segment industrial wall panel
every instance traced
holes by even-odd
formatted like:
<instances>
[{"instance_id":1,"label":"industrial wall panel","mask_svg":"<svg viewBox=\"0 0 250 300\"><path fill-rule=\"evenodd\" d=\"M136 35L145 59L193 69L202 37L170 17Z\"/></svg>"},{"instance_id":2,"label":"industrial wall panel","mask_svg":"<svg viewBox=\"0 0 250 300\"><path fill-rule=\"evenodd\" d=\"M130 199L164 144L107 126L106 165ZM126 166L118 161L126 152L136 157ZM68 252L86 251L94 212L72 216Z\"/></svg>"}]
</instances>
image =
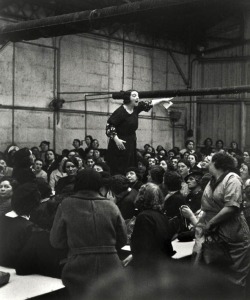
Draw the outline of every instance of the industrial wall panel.
<instances>
[{"instance_id":1,"label":"industrial wall panel","mask_svg":"<svg viewBox=\"0 0 250 300\"><path fill-rule=\"evenodd\" d=\"M224 141L225 147L229 147L232 140L240 143L241 132L240 115L240 104L218 104L213 103L209 104L197 104L197 142L199 145L203 145L203 141L208 137L212 138L214 145L216 140L220 139Z\"/></svg>"},{"instance_id":2,"label":"industrial wall panel","mask_svg":"<svg viewBox=\"0 0 250 300\"><path fill-rule=\"evenodd\" d=\"M15 110L14 115L14 140L17 145L21 147L26 147L39 146L41 141L45 140L50 141L52 148L53 146L53 113L51 112L36 111L24 110Z\"/></svg>"}]
</instances>

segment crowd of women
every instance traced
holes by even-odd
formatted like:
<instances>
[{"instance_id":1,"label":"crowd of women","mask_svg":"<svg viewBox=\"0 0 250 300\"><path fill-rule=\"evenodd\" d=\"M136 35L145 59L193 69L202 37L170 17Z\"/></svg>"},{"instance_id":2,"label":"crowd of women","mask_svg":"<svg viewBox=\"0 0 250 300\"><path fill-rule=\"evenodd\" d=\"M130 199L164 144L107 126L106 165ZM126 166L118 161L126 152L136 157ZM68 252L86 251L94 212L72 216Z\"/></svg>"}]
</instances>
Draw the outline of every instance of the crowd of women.
<instances>
[{"instance_id":1,"label":"crowd of women","mask_svg":"<svg viewBox=\"0 0 250 300\"><path fill-rule=\"evenodd\" d=\"M195 241L191 265L205 265L202 253L202 246L207 236L212 235L224 243L231 260L227 265L211 264L208 269L212 269L216 274L229 281L237 295L237 299L244 299L245 288L250 265L249 252L250 242L249 225L250 217L250 169L248 152L241 152L236 142L231 142L231 149L224 149L222 141L217 141L214 148L211 139L207 138L202 148L196 152L193 140L186 140L185 149L174 148L168 151L159 144L155 151L152 145L146 144L143 150L136 150L137 165L128 168L118 175L106 162L106 153L104 149L99 149L99 142L90 136L85 136L86 149L78 139L74 139L72 150L64 149L60 155L56 154L47 141L42 141L40 147L24 148L20 149L15 145L10 145L0 158L0 265L15 268L18 274L39 274L61 278L73 300L83 295L100 280L107 279L108 274L120 274L128 269L144 272L154 281L148 273L160 266L162 279L168 274L173 262L171 258L175 253L171 243L176 237L180 241ZM125 245L131 245L131 254L127 256L121 249ZM196 289L198 299L206 298ZM236 294L225 292L225 299ZM199 276L203 276L204 269L199 270ZM175 271L181 268L179 264L174 267ZM128 292L126 299L133 299ZM180 285L184 277L179 275ZM92 290L91 299L96 291ZM221 292L218 297L223 300ZM166 269L161 267L167 263Z\"/></svg>"}]
</instances>

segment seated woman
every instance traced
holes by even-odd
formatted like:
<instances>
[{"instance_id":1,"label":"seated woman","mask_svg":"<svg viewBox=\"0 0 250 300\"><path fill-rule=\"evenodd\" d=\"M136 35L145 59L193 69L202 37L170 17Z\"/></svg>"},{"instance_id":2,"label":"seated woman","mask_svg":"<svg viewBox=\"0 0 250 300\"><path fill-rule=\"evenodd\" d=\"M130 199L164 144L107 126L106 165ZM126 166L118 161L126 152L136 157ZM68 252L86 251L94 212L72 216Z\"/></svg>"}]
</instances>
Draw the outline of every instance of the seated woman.
<instances>
[{"instance_id":1,"label":"seated woman","mask_svg":"<svg viewBox=\"0 0 250 300\"><path fill-rule=\"evenodd\" d=\"M101 175L93 169L86 169L79 172L77 175L75 187L75 194L67 198L59 205L50 235L50 240L53 247L63 249L69 247L68 258L62 272L62 280L69 292L72 299L80 299L86 289L102 276L105 278L105 274L109 274L114 269L118 271L122 266L117 254L116 248L120 248L125 245L127 239L125 223L116 205L99 194L99 190L102 184Z\"/></svg>"},{"instance_id":2,"label":"seated woman","mask_svg":"<svg viewBox=\"0 0 250 300\"><path fill-rule=\"evenodd\" d=\"M130 184L130 188L132 188L138 191L142 185L141 178L141 176L139 171L140 170L134 167L131 167L127 169L125 173L126 174L126 178L129 180Z\"/></svg>"},{"instance_id":3,"label":"seated woman","mask_svg":"<svg viewBox=\"0 0 250 300\"><path fill-rule=\"evenodd\" d=\"M196 154L189 154L188 159L189 163L190 161L190 167L191 165L189 172L199 171L199 167L197 166L198 164L198 158Z\"/></svg>"},{"instance_id":4,"label":"seated woman","mask_svg":"<svg viewBox=\"0 0 250 300\"><path fill-rule=\"evenodd\" d=\"M16 179L20 184L23 184L27 182L34 182L36 178L31 168L34 162L34 158L32 152L27 148L23 148L15 152L14 159L14 167L12 177Z\"/></svg>"},{"instance_id":5,"label":"seated woman","mask_svg":"<svg viewBox=\"0 0 250 300\"><path fill-rule=\"evenodd\" d=\"M180 191L182 186L182 179L180 175L176 172L175 171L171 171L164 174L164 183L167 187L168 191L168 193L164 200L164 208L163 208L166 215L171 218L176 217L181 218L180 209L181 206L186 204L185 198L181 193Z\"/></svg>"},{"instance_id":6,"label":"seated woman","mask_svg":"<svg viewBox=\"0 0 250 300\"><path fill-rule=\"evenodd\" d=\"M211 138L206 138L204 142L204 148L203 146L200 150L200 153L205 156L207 156L211 155L213 148L212 150L212 146L213 142Z\"/></svg>"},{"instance_id":7,"label":"seated woman","mask_svg":"<svg viewBox=\"0 0 250 300\"><path fill-rule=\"evenodd\" d=\"M64 197L70 195L74 192L74 188L75 180L78 169L78 160L75 158L71 159L72 160L69 159L65 160L63 166L62 171L67 174L67 176L60 178L56 186L55 185L55 190L56 194L63 195Z\"/></svg>"},{"instance_id":8,"label":"seated woman","mask_svg":"<svg viewBox=\"0 0 250 300\"><path fill-rule=\"evenodd\" d=\"M34 227L33 223L29 221L29 217L32 210L36 208L39 204L40 200L40 194L35 183L28 182L16 188L14 192L12 197L11 204L13 211L8 212L6 215L0 217L0 265L12 268L16 268L20 253L26 243L30 237Z\"/></svg>"},{"instance_id":9,"label":"seated woman","mask_svg":"<svg viewBox=\"0 0 250 300\"><path fill-rule=\"evenodd\" d=\"M132 219L135 214L135 207L134 205L135 199L138 193L135 189L131 188L130 187L130 183L128 179L125 176L121 175L114 175L111 180L110 187L112 192L115 196L115 201L122 215L125 220Z\"/></svg>"},{"instance_id":10,"label":"seated woman","mask_svg":"<svg viewBox=\"0 0 250 300\"><path fill-rule=\"evenodd\" d=\"M250 164L246 163L242 163L241 165L240 172L240 176L242 180L243 184L243 188L245 188L245 184L246 182L250 177Z\"/></svg>"},{"instance_id":11,"label":"seated woman","mask_svg":"<svg viewBox=\"0 0 250 300\"><path fill-rule=\"evenodd\" d=\"M57 184L60 178L67 176L67 173L63 172L63 168L64 162L69 158L62 156L58 162L58 168L51 172L50 177L49 184L52 189L53 193L55 191L55 187Z\"/></svg>"},{"instance_id":12,"label":"seated woman","mask_svg":"<svg viewBox=\"0 0 250 300\"><path fill-rule=\"evenodd\" d=\"M168 190L165 184L163 184L163 180L165 172L163 168L161 166L157 165L153 166L148 170L148 182L151 182L159 186L161 191L162 191L164 197L167 195L168 191Z\"/></svg>"},{"instance_id":13,"label":"seated woman","mask_svg":"<svg viewBox=\"0 0 250 300\"><path fill-rule=\"evenodd\" d=\"M34 166L34 173L36 177L37 178L41 178L45 180L47 183L48 178L47 174L43 169L42 171L43 165L43 160L39 158L35 160L34 164L33 168Z\"/></svg>"},{"instance_id":14,"label":"seated woman","mask_svg":"<svg viewBox=\"0 0 250 300\"><path fill-rule=\"evenodd\" d=\"M236 156L234 155L242 156L243 154L241 150L240 150L237 142L233 141L232 141L230 145L230 149L228 151L231 155Z\"/></svg>"},{"instance_id":15,"label":"seated woman","mask_svg":"<svg viewBox=\"0 0 250 300\"><path fill-rule=\"evenodd\" d=\"M58 163L56 155L53 149L50 149L46 151L45 156L45 164L43 168L43 170L47 173L48 177L48 183L50 180L50 176L53 171L57 169L58 165Z\"/></svg>"},{"instance_id":16,"label":"seated woman","mask_svg":"<svg viewBox=\"0 0 250 300\"><path fill-rule=\"evenodd\" d=\"M169 258L175 254L172 247L171 240L175 232L174 228L170 225L167 217L162 213L164 198L158 186L152 183L147 183L140 188L139 193L136 199L136 205L139 211L139 213L136 219L134 229L131 238L131 249L133 257L133 266L140 268L149 268L153 265L156 265L161 262L165 262L167 258Z\"/></svg>"},{"instance_id":17,"label":"seated woman","mask_svg":"<svg viewBox=\"0 0 250 300\"><path fill-rule=\"evenodd\" d=\"M2 158L0 158L0 166L1 170L0 174L1 173L0 175L5 176L11 177L13 172L13 168L7 166L6 161Z\"/></svg>"},{"instance_id":18,"label":"seated woman","mask_svg":"<svg viewBox=\"0 0 250 300\"><path fill-rule=\"evenodd\" d=\"M217 140L215 144L215 150L214 148L215 153L219 152L221 153L225 153L224 144L225 143L221 140Z\"/></svg>"},{"instance_id":19,"label":"seated woman","mask_svg":"<svg viewBox=\"0 0 250 300\"><path fill-rule=\"evenodd\" d=\"M14 191L18 186L18 182L14 179L10 177L5 177L5 176L0 178L0 216L2 216L4 215L12 210L11 205L11 199Z\"/></svg>"},{"instance_id":20,"label":"seated woman","mask_svg":"<svg viewBox=\"0 0 250 300\"><path fill-rule=\"evenodd\" d=\"M188 195L189 191L187 183L185 181L185 177L189 174L191 166L190 162L188 160L182 159L178 161L177 166L178 172L181 176L182 178L182 182L181 193L185 198Z\"/></svg>"}]
</instances>

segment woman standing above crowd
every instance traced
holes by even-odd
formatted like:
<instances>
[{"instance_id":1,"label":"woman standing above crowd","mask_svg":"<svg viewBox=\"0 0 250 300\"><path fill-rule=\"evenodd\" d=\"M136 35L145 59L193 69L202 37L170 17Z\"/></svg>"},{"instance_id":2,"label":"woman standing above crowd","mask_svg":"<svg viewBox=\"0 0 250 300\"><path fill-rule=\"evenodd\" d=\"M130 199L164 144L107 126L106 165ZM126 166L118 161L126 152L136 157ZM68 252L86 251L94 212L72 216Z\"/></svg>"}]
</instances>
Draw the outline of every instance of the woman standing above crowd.
<instances>
[{"instance_id":1,"label":"woman standing above crowd","mask_svg":"<svg viewBox=\"0 0 250 300\"><path fill-rule=\"evenodd\" d=\"M136 131L138 127L138 115L143 111L148 111L152 108L154 104L158 104L162 101L169 102L169 106L170 104L169 99L154 100L151 102L139 102L139 96L138 92L134 90L129 90L131 91L124 92L123 103L119 108L115 110L108 120L107 122L106 131L107 136L110 138L108 146L107 157L107 162L111 169L111 174L124 174L128 167L137 167L136 144Z\"/></svg>"}]
</instances>

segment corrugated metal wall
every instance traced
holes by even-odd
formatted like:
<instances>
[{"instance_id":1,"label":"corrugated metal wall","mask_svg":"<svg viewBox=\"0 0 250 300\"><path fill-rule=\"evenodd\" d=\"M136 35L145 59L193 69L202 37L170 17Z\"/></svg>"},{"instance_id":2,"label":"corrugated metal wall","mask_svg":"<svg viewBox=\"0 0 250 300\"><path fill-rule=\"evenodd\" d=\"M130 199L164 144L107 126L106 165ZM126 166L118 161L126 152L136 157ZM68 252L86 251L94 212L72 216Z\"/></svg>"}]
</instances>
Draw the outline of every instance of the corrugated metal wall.
<instances>
[{"instance_id":1,"label":"corrugated metal wall","mask_svg":"<svg viewBox=\"0 0 250 300\"><path fill-rule=\"evenodd\" d=\"M232 140L239 143L242 148L250 148L250 136L248 133L250 128L249 111L248 101L250 100L249 94L240 94L236 95L229 95L207 96L203 98L197 98L197 144L202 145L206 137L210 137L215 141L220 138L225 142L225 147L229 147ZM196 70L195 85L203 88L218 87L230 87L250 84L250 62L241 58L249 54L247 48L241 47L236 47L229 50L222 51L212 54L200 62L195 65ZM216 59L211 61L211 56Z\"/></svg>"}]
</instances>

